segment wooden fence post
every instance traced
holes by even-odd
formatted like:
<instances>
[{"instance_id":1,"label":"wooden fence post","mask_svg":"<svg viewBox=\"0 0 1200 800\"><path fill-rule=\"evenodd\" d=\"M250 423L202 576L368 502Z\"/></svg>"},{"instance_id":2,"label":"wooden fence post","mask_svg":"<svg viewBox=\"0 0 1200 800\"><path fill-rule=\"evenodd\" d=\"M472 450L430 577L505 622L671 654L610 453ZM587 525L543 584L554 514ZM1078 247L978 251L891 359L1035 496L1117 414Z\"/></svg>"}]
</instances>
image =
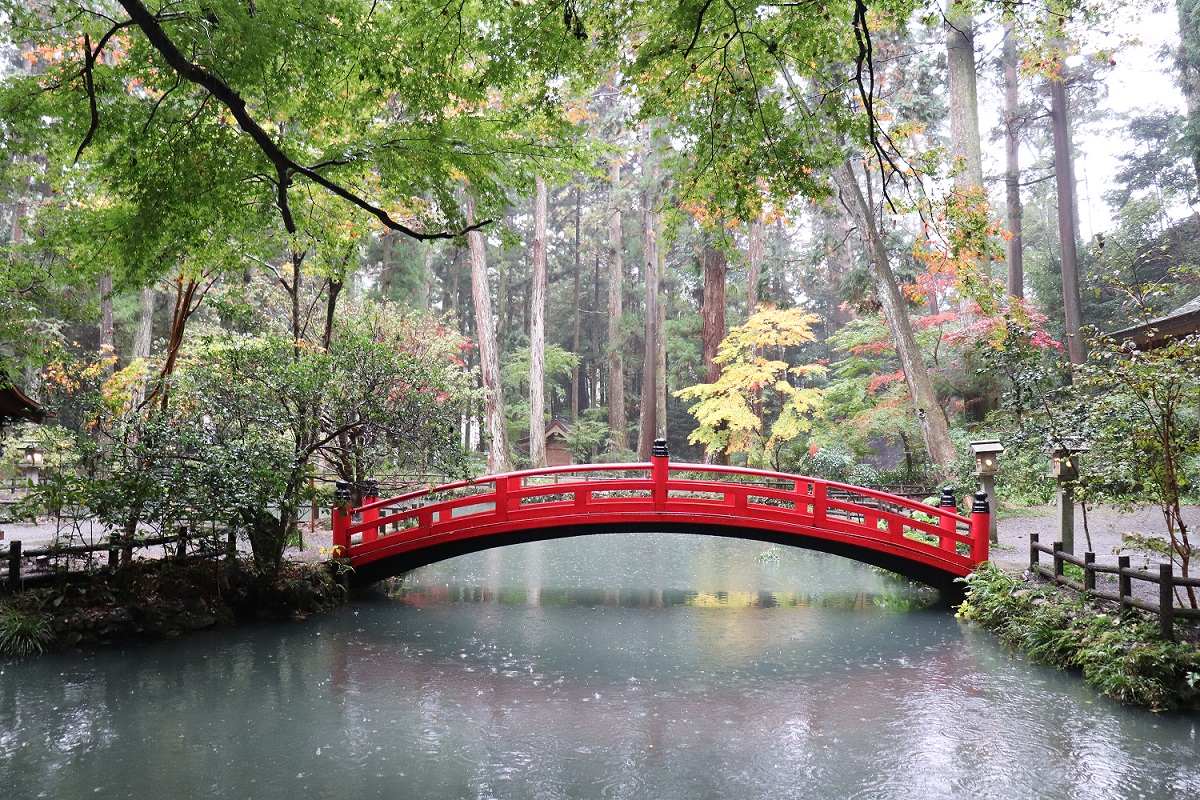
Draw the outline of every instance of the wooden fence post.
<instances>
[{"instance_id":1,"label":"wooden fence post","mask_svg":"<svg viewBox=\"0 0 1200 800\"><path fill-rule=\"evenodd\" d=\"M1056 584L1057 584L1064 574L1064 562L1062 558L1063 546L1063 542L1055 542L1053 545L1053 572Z\"/></svg>"},{"instance_id":2,"label":"wooden fence post","mask_svg":"<svg viewBox=\"0 0 1200 800\"><path fill-rule=\"evenodd\" d=\"M1094 570L1095 560L1095 553L1091 552L1085 552L1084 557L1084 590L1088 592L1095 592L1096 574Z\"/></svg>"},{"instance_id":3,"label":"wooden fence post","mask_svg":"<svg viewBox=\"0 0 1200 800\"><path fill-rule=\"evenodd\" d=\"M10 542L9 555L9 569L8 580L9 588L15 591L19 588L21 580L22 542L19 540L14 540Z\"/></svg>"},{"instance_id":4,"label":"wooden fence post","mask_svg":"<svg viewBox=\"0 0 1200 800\"><path fill-rule=\"evenodd\" d=\"M1039 565L1039 560L1040 552L1038 548L1039 540L1039 534L1035 533L1030 533L1030 566L1032 570L1036 572Z\"/></svg>"},{"instance_id":5,"label":"wooden fence post","mask_svg":"<svg viewBox=\"0 0 1200 800\"><path fill-rule=\"evenodd\" d=\"M1173 575L1173 565L1169 562L1159 565L1159 604L1160 626L1161 633L1164 639L1173 640L1174 614Z\"/></svg>"},{"instance_id":6,"label":"wooden fence post","mask_svg":"<svg viewBox=\"0 0 1200 800\"><path fill-rule=\"evenodd\" d=\"M1118 557L1118 566L1119 572L1118 576L1120 607L1123 613L1131 607L1127 599L1132 595L1131 584L1131 579L1128 573L1130 566L1130 556L1123 555Z\"/></svg>"}]
</instances>

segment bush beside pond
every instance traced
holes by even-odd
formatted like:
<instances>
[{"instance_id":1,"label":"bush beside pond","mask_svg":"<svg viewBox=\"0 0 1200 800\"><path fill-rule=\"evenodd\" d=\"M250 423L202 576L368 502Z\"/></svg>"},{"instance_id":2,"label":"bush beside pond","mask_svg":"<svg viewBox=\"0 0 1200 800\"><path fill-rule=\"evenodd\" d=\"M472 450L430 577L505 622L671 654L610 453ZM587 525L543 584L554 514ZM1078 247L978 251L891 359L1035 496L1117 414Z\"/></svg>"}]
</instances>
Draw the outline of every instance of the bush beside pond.
<instances>
[{"instance_id":1,"label":"bush beside pond","mask_svg":"<svg viewBox=\"0 0 1200 800\"><path fill-rule=\"evenodd\" d=\"M1181 637L1180 642L1163 639L1156 624L1133 612L1124 617L1097 601L986 565L968 578L967 600L959 607L959 616L985 628L1036 663L1079 670L1087 684L1118 701L1159 711L1174 708L1200 708L1200 647L1194 637Z\"/></svg>"}]
</instances>

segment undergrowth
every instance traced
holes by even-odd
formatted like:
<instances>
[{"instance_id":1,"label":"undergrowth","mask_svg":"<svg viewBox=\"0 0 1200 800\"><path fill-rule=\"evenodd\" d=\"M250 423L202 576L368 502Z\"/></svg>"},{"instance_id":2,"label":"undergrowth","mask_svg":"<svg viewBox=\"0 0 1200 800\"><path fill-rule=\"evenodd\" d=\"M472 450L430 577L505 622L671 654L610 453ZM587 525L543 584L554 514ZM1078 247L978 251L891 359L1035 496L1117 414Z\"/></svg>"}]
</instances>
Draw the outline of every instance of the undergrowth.
<instances>
[{"instance_id":1,"label":"undergrowth","mask_svg":"<svg viewBox=\"0 0 1200 800\"><path fill-rule=\"evenodd\" d=\"M1085 681L1100 692L1120 702L1159 711L1175 707L1197 707L1200 696L1200 650L1195 643L1164 640L1156 625L1140 618L1112 615L1084 596L1034 584L990 566L984 566L967 578L967 600L959 607L959 616L986 628L1037 663L1080 670Z\"/></svg>"},{"instance_id":2,"label":"undergrowth","mask_svg":"<svg viewBox=\"0 0 1200 800\"><path fill-rule=\"evenodd\" d=\"M41 653L51 644L55 636L48 617L34 613L30 613L17 609L5 609L0 614L0 655L21 657Z\"/></svg>"}]
</instances>

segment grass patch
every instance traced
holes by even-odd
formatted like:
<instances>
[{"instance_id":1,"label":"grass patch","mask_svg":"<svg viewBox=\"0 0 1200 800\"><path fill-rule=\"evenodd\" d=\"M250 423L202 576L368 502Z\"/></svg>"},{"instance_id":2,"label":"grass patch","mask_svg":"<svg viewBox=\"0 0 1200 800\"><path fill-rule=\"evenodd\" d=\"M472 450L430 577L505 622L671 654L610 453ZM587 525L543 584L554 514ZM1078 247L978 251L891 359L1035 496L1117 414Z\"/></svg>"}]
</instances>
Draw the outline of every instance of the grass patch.
<instances>
[{"instance_id":1,"label":"grass patch","mask_svg":"<svg viewBox=\"0 0 1200 800\"><path fill-rule=\"evenodd\" d=\"M0 612L0 653L7 656L22 657L42 653L54 641L55 635L49 619L44 615L26 612L19 609L11 608Z\"/></svg>"}]
</instances>

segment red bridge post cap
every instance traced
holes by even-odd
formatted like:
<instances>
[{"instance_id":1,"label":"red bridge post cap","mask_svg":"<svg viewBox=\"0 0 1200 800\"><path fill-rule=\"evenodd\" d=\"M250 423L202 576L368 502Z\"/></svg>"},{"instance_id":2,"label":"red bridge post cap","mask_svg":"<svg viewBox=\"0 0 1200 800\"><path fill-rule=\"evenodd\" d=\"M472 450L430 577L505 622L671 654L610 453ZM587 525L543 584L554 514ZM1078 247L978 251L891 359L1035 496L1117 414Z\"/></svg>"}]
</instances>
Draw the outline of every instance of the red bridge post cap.
<instances>
[{"instance_id":1,"label":"red bridge post cap","mask_svg":"<svg viewBox=\"0 0 1200 800\"><path fill-rule=\"evenodd\" d=\"M988 493L981 489L974 493L974 500L972 510L972 514L990 514L990 507L988 501Z\"/></svg>"},{"instance_id":2,"label":"red bridge post cap","mask_svg":"<svg viewBox=\"0 0 1200 800\"><path fill-rule=\"evenodd\" d=\"M658 457L665 458L669 457L668 444L666 439L660 438L654 440L652 448L652 457Z\"/></svg>"}]
</instances>

